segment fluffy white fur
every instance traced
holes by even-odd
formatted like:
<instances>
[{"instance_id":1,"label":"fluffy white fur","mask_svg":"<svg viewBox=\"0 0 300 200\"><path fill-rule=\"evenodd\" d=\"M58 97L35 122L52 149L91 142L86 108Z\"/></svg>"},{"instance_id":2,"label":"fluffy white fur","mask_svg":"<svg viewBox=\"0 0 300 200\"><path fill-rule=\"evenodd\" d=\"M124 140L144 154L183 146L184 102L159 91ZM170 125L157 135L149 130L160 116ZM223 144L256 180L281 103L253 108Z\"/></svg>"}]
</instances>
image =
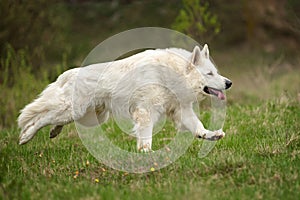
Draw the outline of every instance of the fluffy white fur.
<instances>
[{"instance_id":1,"label":"fluffy white fur","mask_svg":"<svg viewBox=\"0 0 300 200\"><path fill-rule=\"evenodd\" d=\"M144 151L151 151L152 139L152 132L154 124L165 114L172 119L179 129L186 129L192 132L196 137L212 140L221 139L225 134L222 130L212 131L205 129L193 110L192 105L195 100L195 96L200 97L204 95L214 95L223 101L225 97L222 91L232 86L230 81L217 73L217 69L210 60L208 47L206 44L201 51L197 45L192 52L177 48L166 49L148 50L124 59L112 62L95 64L84 67L68 70L61 75L42 92L40 96L22 110L17 122L21 129L20 144L25 144L34 137L38 130L48 125L54 125L50 132L51 139L58 135L62 129L63 125L76 121L86 126L92 126L100 124L106 121L112 113L132 119L137 140L137 149ZM92 117L96 114L97 118Z\"/></svg>"}]
</instances>

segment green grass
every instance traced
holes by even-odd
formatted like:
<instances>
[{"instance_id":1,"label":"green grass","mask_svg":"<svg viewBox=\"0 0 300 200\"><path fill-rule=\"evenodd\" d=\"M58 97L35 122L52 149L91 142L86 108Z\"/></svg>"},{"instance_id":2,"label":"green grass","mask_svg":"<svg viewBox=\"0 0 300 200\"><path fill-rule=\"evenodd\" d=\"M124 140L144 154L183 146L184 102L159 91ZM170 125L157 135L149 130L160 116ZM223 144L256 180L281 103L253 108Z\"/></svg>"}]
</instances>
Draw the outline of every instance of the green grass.
<instances>
[{"instance_id":1,"label":"green grass","mask_svg":"<svg viewBox=\"0 0 300 200\"><path fill-rule=\"evenodd\" d=\"M18 145L19 130L15 126L18 110L31 101L50 81L46 72L41 79L36 79L30 71L22 52L12 52L12 56L2 60L6 65L6 69L17 70L12 76L4 73L5 77L11 77L0 88L2 93L0 114L1 118L0 133L0 199L141 199L294 199L300 195L300 180L299 176L300 168L300 121L299 88L300 84L298 64L290 64L286 61L276 62L276 58L253 54L241 53L238 59L229 59L234 52L216 54L216 61L223 65L219 68L223 74L233 80L233 88L228 94L228 108L224 130L227 134L225 138L221 140L207 157L200 159L198 155L201 146L201 141L195 140L186 153L175 162L163 169L143 174L130 174L112 169L102 164L89 153L80 140L73 125L65 127L63 133L54 139L49 140L49 128L43 128L31 142L23 146ZM125 149L134 151L136 143L134 139L123 133L113 124L107 124L110 139L117 145ZM167 123L165 130L155 136L153 147L156 150L167 144L174 135L174 127ZM202 113L202 120L209 121L209 111ZM64 64L57 65L57 75L62 72ZM201 107L208 108L210 101L204 101ZM13 85L8 84L12 77L16 81ZM19 71L23 71L22 76L18 77ZM18 69L19 63L23 64Z\"/></svg>"},{"instance_id":2,"label":"green grass","mask_svg":"<svg viewBox=\"0 0 300 200\"><path fill-rule=\"evenodd\" d=\"M283 103L277 100L255 105L242 105L236 104L228 106L226 123L224 129L227 134L225 138L221 140L207 157L201 159L197 157L202 142L196 139L186 153L175 162L163 169L143 174L130 174L114 170L105 166L92 157L82 144L73 126L68 126L59 137L51 140L48 137L48 128L42 129L31 142L23 146L18 146L18 130L1 131L0 138L0 199L150 199L294 199L300 195L300 180L299 176L300 168L300 107L297 101L289 99ZM129 142L124 136L124 143ZM156 141L160 141L159 136Z\"/></svg>"},{"instance_id":3,"label":"green grass","mask_svg":"<svg viewBox=\"0 0 300 200\"><path fill-rule=\"evenodd\" d=\"M79 65L89 50L103 40L115 33L140 26L156 26L169 27L174 20L181 5L170 1L162 7L160 0L144 3L135 2L129 6L114 6L106 2L96 4L78 4L65 8L69 11L62 14L71 14L74 26L64 34L69 35L61 45L66 52L57 51L56 48L48 50L46 56L38 49L15 49L8 45L0 61L3 70L0 77L0 200L5 199L198 199L297 199L300 195L300 103L299 57L297 53L286 53L281 47L277 52L267 53L257 48L241 48L240 45L218 49L214 47L219 41L209 42L211 53L217 64L221 73L233 81L233 87L228 95L228 107L225 127L226 137L220 141L207 157L200 159L198 155L202 141L196 139L185 154L166 168L143 174L131 174L112 169L97 161L86 149L79 138L74 125L65 127L62 134L55 139L49 140L49 128L43 128L31 142L23 146L18 145L19 130L16 129L16 119L21 109L38 95L49 83L70 66ZM114 124L108 124L109 139L122 148L135 151L135 140L119 130ZM174 128L168 123L166 129L155 136L153 148L158 149L167 144L174 135ZM35 71L36 60L29 60L36 50L42 60L48 60ZM210 113L204 112L201 118L207 122ZM227 41L229 37L221 33L220 38Z\"/></svg>"}]
</instances>

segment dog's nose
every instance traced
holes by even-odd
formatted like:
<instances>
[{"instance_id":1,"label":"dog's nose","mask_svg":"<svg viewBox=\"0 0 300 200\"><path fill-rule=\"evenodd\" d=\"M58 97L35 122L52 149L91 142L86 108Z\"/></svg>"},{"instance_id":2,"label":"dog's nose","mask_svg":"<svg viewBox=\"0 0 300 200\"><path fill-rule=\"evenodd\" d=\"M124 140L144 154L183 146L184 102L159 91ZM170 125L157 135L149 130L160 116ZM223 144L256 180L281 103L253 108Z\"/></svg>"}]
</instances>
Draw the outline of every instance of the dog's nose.
<instances>
[{"instance_id":1,"label":"dog's nose","mask_svg":"<svg viewBox=\"0 0 300 200\"><path fill-rule=\"evenodd\" d=\"M232 83L230 80L226 79L225 84L225 89L229 89L231 87Z\"/></svg>"}]
</instances>

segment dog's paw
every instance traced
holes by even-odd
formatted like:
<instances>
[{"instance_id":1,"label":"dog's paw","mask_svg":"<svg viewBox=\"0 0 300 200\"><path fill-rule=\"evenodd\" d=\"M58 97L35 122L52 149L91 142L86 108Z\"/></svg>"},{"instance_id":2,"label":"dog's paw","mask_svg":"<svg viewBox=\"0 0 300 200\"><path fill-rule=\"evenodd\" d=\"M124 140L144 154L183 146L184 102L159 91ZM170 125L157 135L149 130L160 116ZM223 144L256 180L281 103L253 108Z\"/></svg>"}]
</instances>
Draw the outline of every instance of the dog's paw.
<instances>
[{"instance_id":1,"label":"dog's paw","mask_svg":"<svg viewBox=\"0 0 300 200\"><path fill-rule=\"evenodd\" d=\"M209 139L214 141L217 140L218 140L226 136L225 135L225 134L222 129L218 129L220 130L213 131L215 135L214 135Z\"/></svg>"},{"instance_id":2,"label":"dog's paw","mask_svg":"<svg viewBox=\"0 0 300 200\"><path fill-rule=\"evenodd\" d=\"M58 126L54 126L50 131L50 135L49 133L51 139L56 137L62 130L63 126L61 125L56 125Z\"/></svg>"},{"instance_id":3,"label":"dog's paw","mask_svg":"<svg viewBox=\"0 0 300 200\"><path fill-rule=\"evenodd\" d=\"M211 141L215 141L220 139L224 137L225 135L225 134L222 129L221 129L214 131L206 130L203 132L201 133L203 134L197 134L197 137L203 139L209 140Z\"/></svg>"},{"instance_id":4,"label":"dog's paw","mask_svg":"<svg viewBox=\"0 0 300 200\"><path fill-rule=\"evenodd\" d=\"M152 149L146 148L140 148L139 151L141 153L145 153L154 152Z\"/></svg>"},{"instance_id":5,"label":"dog's paw","mask_svg":"<svg viewBox=\"0 0 300 200\"><path fill-rule=\"evenodd\" d=\"M150 145L144 145L138 148L138 150L139 152L144 153L155 152L151 149L152 148L148 146Z\"/></svg>"}]
</instances>

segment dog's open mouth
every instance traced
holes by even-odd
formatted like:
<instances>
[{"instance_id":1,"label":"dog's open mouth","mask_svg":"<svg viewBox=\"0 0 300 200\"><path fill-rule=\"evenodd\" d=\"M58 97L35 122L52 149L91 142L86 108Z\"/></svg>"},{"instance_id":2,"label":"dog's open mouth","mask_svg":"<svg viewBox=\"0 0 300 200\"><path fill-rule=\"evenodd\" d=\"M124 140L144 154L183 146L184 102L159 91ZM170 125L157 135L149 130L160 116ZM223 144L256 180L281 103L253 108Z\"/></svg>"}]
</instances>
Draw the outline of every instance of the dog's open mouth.
<instances>
[{"instance_id":1,"label":"dog's open mouth","mask_svg":"<svg viewBox=\"0 0 300 200\"><path fill-rule=\"evenodd\" d=\"M221 91L223 90L220 90L206 86L204 88L204 92L207 92L205 93L213 95L215 96L219 99L221 100L225 100L226 98L223 92Z\"/></svg>"}]
</instances>

